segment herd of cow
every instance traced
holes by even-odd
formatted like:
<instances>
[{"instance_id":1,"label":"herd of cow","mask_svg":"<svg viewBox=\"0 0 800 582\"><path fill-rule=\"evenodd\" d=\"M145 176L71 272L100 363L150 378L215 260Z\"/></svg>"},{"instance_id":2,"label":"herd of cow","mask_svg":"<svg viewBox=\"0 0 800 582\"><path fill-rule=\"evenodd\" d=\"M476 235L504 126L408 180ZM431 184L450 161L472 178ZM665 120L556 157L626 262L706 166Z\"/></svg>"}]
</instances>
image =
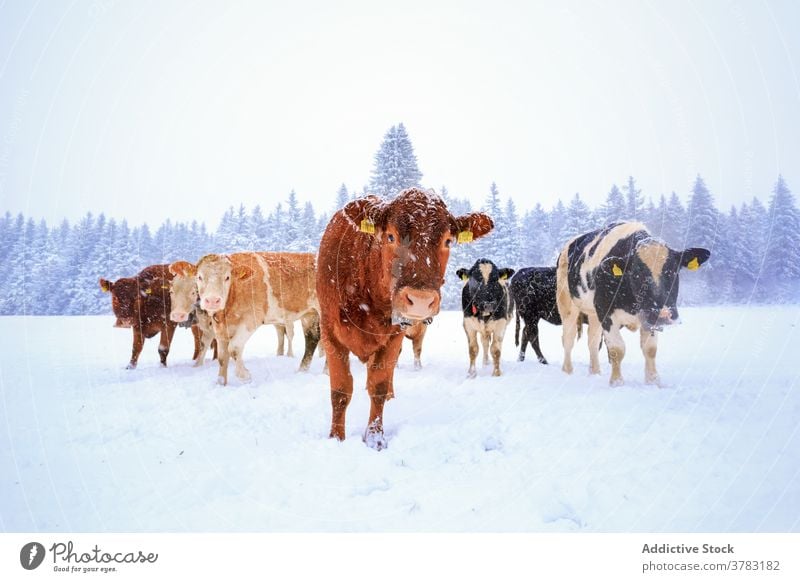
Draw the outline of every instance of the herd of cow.
<instances>
[{"instance_id":1,"label":"herd of cow","mask_svg":"<svg viewBox=\"0 0 800 582\"><path fill-rule=\"evenodd\" d=\"M411 187L390 201L368 196L351 202L333 215L323 235L317 256L311 253L257 252L206 255L194 265L185 261L147 267L136 276L110 281L100 278L100 287L111 294L116 326L133 328L133 350L128 368L135 368L145 339L160 333L159 354L164 367L176 326L189 327L194 335L194 366L201 366L210 348L219 364L218 382L227 385L229 360L233 358L236 376L243 381L251 379L242 357L247 341L260 325L273 324L278 330L278 355L283 354L285 336L291 356L294 321L301 320L306 346L299 370L308 370L317 346L322 345L330 378L332 413L330 437L345 439L345 414L353 392L350 353L367 365L367 390L372 401L364 441L379 450L386 446L383 430L383 404L394 396L393 377L404 337L413 340L415 369L420 367L421 348L427 324L438 314L451 246L481 238L493 230L492 218L481 212L454 217L440 198L431 192ZM676 305L680 268L695 270L709 258L711 252L697 247L677 252L649 234L643 224L622 221L576 237L562 248L556 267L503 268L484 258L455 272L463 282L462 298L463 324L468 341L470 378L475 376L480 334L485 366L491 353L494 375L499 377L502 341L509 321L516 312L516 341L519 345L520 318L525 322L519 356L522 361L529 342L543 365L547 363L539 346L538 320L562 325L563 371L572 373L571 351L584 323L588 325L590 373L599 373L599 351L604 339L611 368L611 385L622 384L620 365L626 351L620 329L640 330L646 383L659 383L656 368L657 332L678 320Z\"/></svg>"}]
</instances>

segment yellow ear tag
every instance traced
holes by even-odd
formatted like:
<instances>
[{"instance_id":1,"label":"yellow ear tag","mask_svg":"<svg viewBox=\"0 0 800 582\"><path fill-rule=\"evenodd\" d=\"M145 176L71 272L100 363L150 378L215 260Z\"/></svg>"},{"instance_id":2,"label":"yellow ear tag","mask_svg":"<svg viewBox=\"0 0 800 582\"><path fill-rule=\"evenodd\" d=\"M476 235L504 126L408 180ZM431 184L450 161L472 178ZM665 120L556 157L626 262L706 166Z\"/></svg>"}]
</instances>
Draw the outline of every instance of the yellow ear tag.
<instances>
[{"instance_id":1,"label":"yellow ear tag","mask_svg":"<svg viewBox=\"0 0 800 582\"><path fill-rule=\"evenodd\" d=\"M458 233L457 242L460 243L469 243L473 241L473 235L472 231L462 231Z\"/></svg>"},{"instance_id":2,"label":"yellow ear tag","mask_svg":"<svg viewBox=\"0 0 800 582\"><path fill-rule=\"evenodd\" d=\"M467 281L469 277L467 274L463 274L461 277L462 281Z\"/></svg>"},{"instance_id":3,"label":"yellow ear tag","mask_svg":"<svg viewBox=\"0 0 800 582\"><path fill-rule=\"evenodd\" d=\"M370 234L375 234L375 223L370 220L365 218L361 221L360 226L360 231Z\"/></svg>"},{"instance_id":4,"label":"yellow ear tag","mask_svg":"<svg viewBox=\"0 0 800 582\"><path fill-rule=\"evenodd\" d=\"M166 290L168 290L170 287L167 285L163 285L162 284L161 289Z\"/></svg>"},{"instance_id":5,"label":"yellow ear tag","mask_svg":"<svg viewBox=\"0 0 800 582\"><path fill-rule=\"evenodd\" d=\"M499 280L506 280L508 277L508 275L506 274L504 274L499 277Z\"/></svg>"},{"instance_id":6,"label":"yellow ear tag","mask_svg":"<svg viewBox=\"0 0 800 582\"><path fill-rule=\"evenodd\" d=\"M104 292L108 292L109 290L109 288L107 284L103 283L101 286L101 290Z\"/></svg>"},{"instance_id":7,"label":"yellow ear tag","mask_svg":"<svg viewBox=\"0 0 800 582\"><path fill-rule=\"evenodd\" d=\"M152 294L152 290L151 288L147 288L145 291L145 294L149 295Z\"/></svg>"},{"instance_id":8,"label":"yellow ear tag","mask_svg":"<svg viewBox=\"0 0 800 582\"><path fill-rule=\"evenodd\" d=\"M698 269L700 265L698 260L695 256L687 265L687 269L693 271Z\"/></svg>"},{"instance_id":9,"label":"yellow ear tag","mask_svg":"<svg viewBox=\"0 0 800 582\"><path fill-rule=\"evenodd\" d=\"M624 274L622 270L617 264L613 264L612 271L613 275L616 277L620 277Z\"/></svg>"}]
</instances>

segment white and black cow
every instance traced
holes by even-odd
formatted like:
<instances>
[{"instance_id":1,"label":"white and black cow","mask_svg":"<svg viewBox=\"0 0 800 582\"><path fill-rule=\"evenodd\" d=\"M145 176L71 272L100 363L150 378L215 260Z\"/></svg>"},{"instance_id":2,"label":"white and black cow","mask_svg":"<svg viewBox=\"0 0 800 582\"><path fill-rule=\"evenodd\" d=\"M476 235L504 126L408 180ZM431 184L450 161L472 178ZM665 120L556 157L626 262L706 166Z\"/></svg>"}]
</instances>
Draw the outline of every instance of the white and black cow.
<instances>
[{"instance_id":1,"label":"white and black cow","mask_svg":"<svg viewBox=\"0 0 800 582\"><path fill-rule=\"evenodd\" d=\"M572 373L571 351L575 340L578 318L585 313L589 323L590 373L599 373L599 341L601 333L605 339L612 368L610 385L619 385L623 382L620 365L625 353L625 345L619 330L624 326L633 331L641 327L640 344L645 357L645 382L659 384L655 363L657 348L657 332L678 321L677 301L680 268L695 270L710 258L710 251L702 248L692 248L681 251L672 250L662 241L653 237L641 222L620 222L576 237L567 244L560 254L557 267L557 305L563 324L564 372Z\"/></svg>"},{"instance_id":2,"label":"white and black cow","mask_svg":"<svg viewBox=\"0 0 800 582\"><path fill-rule=\"evenodd\" d=\"M489 362L488 358L490 349L494 365L493 376L501 376L500 360L503 337L513 310L513 305L507 282L515 270L508 268L498 269L494 263L487 259L478 259L471 269L461 268L456 271L464 283L462 291L462 308L464 316L464 328L468 339L470 364L467 377L476 377L475 362L478 352L477 334L481 334L484 356L483 362L485 367Z\"/></svg>"}]
</instances>

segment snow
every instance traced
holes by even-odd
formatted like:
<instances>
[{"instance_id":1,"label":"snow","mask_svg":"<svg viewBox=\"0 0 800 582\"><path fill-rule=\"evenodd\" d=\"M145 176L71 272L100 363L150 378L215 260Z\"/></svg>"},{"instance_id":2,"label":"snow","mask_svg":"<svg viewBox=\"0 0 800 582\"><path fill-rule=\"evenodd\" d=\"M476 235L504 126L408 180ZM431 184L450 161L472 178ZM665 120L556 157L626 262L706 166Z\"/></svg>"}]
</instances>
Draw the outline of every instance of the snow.
<instances>
[{"instance_id":1,"label":"snow","mask_svg":"<svg viewBox=\"0 0 800 582\"><path fill-rule=\"evenodd\" d=\"M165 370L158 365L156 338L147 341L137 370L127 371L131 332L112 328L112 316L0 318L0 332L5 339L0 363L0 529L10 531L800 531L800 394L796 367L800 306L764 307L682 307L683 324L661 334L658 363L664 388L645 386L637 335L626 332L625 387L608 388L609 367L603 358L601 377L589 377L585 338L574 350L576 372L571 378L561 372L560 329L541 322L542 349L552 364L541 366L530 351L525 363L516 362L512 321L505 338L501 378L491 378L491 367L479 369L477 380L467 380L467 345L458 312L443 312L431 325L422 351L423 371L413 371L411 344L406 341L395 379L396 397L385 408L388 449L376 453L361 442L368 414L364 366L353 360L356 391L348 413L348 439L341 443L327 439L330 417L328 377L322 373L323 359L315 358L310 373L295 373L300 360L275 356L274 330L262 327L247 346L246 361L254 382L216 386L216 362L192 369L190 333L179 329Z\"/></svg>"}]
</instances>

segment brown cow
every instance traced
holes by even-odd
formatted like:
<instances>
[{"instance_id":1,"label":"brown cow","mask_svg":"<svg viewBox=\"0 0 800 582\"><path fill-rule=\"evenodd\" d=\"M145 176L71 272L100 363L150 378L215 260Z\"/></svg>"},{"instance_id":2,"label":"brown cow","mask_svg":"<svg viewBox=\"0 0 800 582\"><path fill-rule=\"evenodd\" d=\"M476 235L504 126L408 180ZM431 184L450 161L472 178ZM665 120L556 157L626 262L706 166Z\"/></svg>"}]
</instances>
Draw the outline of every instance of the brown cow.
<instances>
[{"instance_id":1,"label":"brown cow","mask_svg":"<svg viewBox=\"0 0 800 582\"><path fill-rule=\"evenodd\" d=\"M162 366L165 366L176 324L170 320L169 315L171 309L169 287L172 276L168 269L168 265L155 265L147 267L134 277L121 278L114 282L100 278L99 283L102 290L111 293L113 310L116 317L115 327L133 329L132 357L126 369L135 369L145 340L161 333L158 350ZM200 342L200 333L195 325L192 329L195 346L194 360L198 357Z\"/></svg>"},{"instance_id":2,"label":"brown cow","mask_svg":"<svg viewBox=\"0 0 800 582\"><path fill-rule=\"evenodd\" d=\"M372 401L364 442L379 450L386 446L383 430L383 410L385 401L393 397L393 376L405 329L417 322L427 322L438 313L440 306L440 289L443 284L451 245L458 240L466 242L488 234L494 228L491 218L481 212L454 218L440 198L431 192L413 188L402 191L394 200L384 201L372 195L349 203L332 217L321 240L317 278L317 291L322 309L322 336L330 372L332 411L331 438L345 439L345 414L354 390L348 355L352 353L367 364L367 388Z\"/></svg>"},{"instance_id":3,"label":"brown cow","mask_svg":"<svg viewBox=\"0 0 800 582\"><path fill-rule=\"evenodd\" d=\"M212 315L214 331L218 344L219 366L218 383L226 385L229 359L234 358L237 378L245 382L250 380L250 374L243 362L243 350L247 341L259 326L266 324L290 324L299 319L303 327L306 343L300 370L307 370L319 340L319 305L314 284L315 278L315 256L310 253L288 253L246 252L227 255L208 255L202 258L195 267L200 306Z\"/></svg>"}]
</instances>

